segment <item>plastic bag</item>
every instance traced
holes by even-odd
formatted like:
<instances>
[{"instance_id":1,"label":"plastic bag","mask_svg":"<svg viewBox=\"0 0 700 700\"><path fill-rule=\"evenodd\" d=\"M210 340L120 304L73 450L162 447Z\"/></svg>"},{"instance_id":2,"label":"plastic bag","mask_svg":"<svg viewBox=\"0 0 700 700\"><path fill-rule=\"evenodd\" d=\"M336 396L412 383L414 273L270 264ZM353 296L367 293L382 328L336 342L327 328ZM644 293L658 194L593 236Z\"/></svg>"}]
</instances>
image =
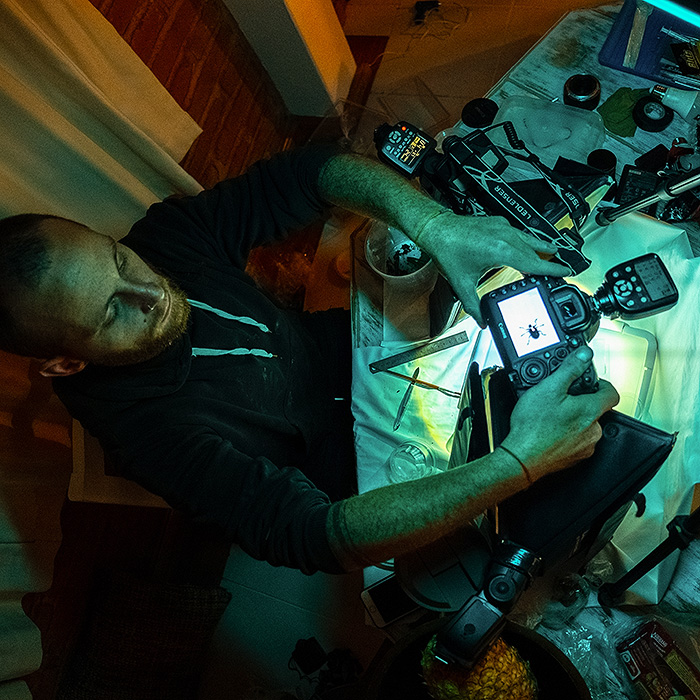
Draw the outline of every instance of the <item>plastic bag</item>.
<instances>
[{"instance_id":1,"label":"plastic bag","mask_svg":"<svg viewBox=\"0 0 700 700\"><path fill-rule=\"evenodd\" d=\"M656 630L651 625L660 625L681 653L696 669L700 669L700 651L694 639L700 615L691 615L655 606L606 611L599 607L590 606L586 608L566 625L559 629L552 629L540 625L536 630L559 647L574 664L588 686L593 700L636 700L649 695L640 695L636 689L622 653L629 650L633 641L644 635L648 638ZM687 694L687 698L700 697L700 679L696 690L697 696Z\"/></svg>"}]
</instances>

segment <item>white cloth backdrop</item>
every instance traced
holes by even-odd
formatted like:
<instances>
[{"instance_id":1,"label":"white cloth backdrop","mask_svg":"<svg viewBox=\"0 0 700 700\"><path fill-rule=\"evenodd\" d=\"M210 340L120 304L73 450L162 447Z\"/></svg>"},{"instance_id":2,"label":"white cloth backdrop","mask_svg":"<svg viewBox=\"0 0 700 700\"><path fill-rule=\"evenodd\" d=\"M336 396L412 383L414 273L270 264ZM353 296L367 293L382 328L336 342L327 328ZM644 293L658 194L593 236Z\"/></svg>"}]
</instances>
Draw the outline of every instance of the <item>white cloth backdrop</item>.
<instances>
[{"instance_id":1,"label":"white cloth backdrop","mask_svg":"<svg viewBox=\"0 0 700 700\"><path fill-rule=\"evenodd\" d=\"M630 569L668 536L667 524L676 516L690 513L695 484L700 483L700 414L697 409L700 402L700 354L698 350L698 330L700 326L700 258L694 257L686 234L677 228L636 213L621 218L609 227L592 232L587 238L583 251L593 262L590 268L575 279L594 291L609 267L648 252L658 253L668 269L679 291L679 301L673 309L647 318L630 321L629 325L652 333L657 341L657 356L645 420L656 427L678 435L674 449L657 474L641 492L646 498L644 514L637 518L634 508L628 513L603 554L614 564L614 580ZM674 552L633 586L624 601L631 604L656 604L661 600L672 578L679 554Z\"/></svg>"},{"instance_id":2,"label":"white cloth backdrop","mask_svg":"<svg viewBox=\"0 0 700 700\"><path fill-rule=\"evenodd\" d=\"M195 193L202 188L178 164L201 130L177 104L116 31L88 0L0 0L0 217L23 212L53 213L75 219L103 232L120 238L151 203L174 193ZM24 614L20 602L25 593L50 587L53 559L60 543L59 512L67 487L70 465L70 442L67 418L42 379L35 376L30 361L0 353L0 699L21 700L31 697L27 685L16 679L37 669L41 661L41 642L38 630Z\"/></svg>"}]
</instances>

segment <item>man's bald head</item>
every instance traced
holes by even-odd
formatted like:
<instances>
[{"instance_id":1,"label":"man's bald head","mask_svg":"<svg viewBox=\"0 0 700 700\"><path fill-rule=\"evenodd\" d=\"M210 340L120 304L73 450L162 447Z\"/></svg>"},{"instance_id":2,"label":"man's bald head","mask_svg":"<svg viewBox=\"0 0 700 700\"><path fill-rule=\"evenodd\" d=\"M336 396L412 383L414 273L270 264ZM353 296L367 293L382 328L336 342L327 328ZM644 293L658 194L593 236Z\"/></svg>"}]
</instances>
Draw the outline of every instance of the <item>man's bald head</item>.
<instances>
[{"instance_id":1,"label":"man's bald head","mask_svg":"<svg viewBox=\"0 0 700 700\"><path fill-rule=\"evenodd\" d=\"M88 363L111 365L135 364L157 355L185 330L189 309L185 296L177 287L151 267L128 247L79 223L54 216L21 215L0 222L0 348L13 353L44 359L58 358L71 360L71 371Z\"/></svg>"}]
</instances>

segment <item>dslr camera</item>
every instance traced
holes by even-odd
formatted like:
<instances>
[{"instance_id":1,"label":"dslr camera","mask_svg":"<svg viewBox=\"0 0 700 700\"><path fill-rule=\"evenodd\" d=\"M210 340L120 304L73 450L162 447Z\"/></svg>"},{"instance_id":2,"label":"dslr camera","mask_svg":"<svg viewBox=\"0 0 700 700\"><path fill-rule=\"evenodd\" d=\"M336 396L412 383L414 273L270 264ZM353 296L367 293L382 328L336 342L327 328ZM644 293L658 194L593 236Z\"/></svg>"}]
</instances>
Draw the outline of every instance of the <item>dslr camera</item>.
<instances>
[{"instance_id":1,"label":"dslr camera","mask_svg":"<svg viewBox=\"0 0 700 700\"><path fill-rule=\"evenodd\" d=\"M576 165L575 174L564 174L557 166L549 168L519 139L511 122L503 122L484 129L476 129L464 137L447 136L438 150L437 141L407 122L399 122L393 126L382 124L374 131L378 159L407 178L419 177L423 190L434 199L458 214L476 216L494 214L504 216L513 226L557 245L557 261L569 268L571 275L579 274L591 264L581 251L583 240L579 231L591 211L586 197L603 196L612 183L612 179L584 165ZM496 129L508 145L498 145L486 133ZM581 167L586 171L582 174L578 172Z\"/></svg>"},{"instance_id":2,"label":"dslr camera","mask_svg":"<svg viewBox=\"0 0 700 700\"><path fill-rule=\"evenodd\" d=\"M601 316L629 320L654 314L672 307L678 301L678 291L664 264L656 254L650 253L620 264L607 271L603 283L592 297L562 278L543 276L529 276L485 294L481 299L481 311L515 391L519 395L551 374L569 354L590 341L597 331ZM592 365L571 386L569 394L591 393L597 390L597 375Z\"/></svg>"}]
</instances>

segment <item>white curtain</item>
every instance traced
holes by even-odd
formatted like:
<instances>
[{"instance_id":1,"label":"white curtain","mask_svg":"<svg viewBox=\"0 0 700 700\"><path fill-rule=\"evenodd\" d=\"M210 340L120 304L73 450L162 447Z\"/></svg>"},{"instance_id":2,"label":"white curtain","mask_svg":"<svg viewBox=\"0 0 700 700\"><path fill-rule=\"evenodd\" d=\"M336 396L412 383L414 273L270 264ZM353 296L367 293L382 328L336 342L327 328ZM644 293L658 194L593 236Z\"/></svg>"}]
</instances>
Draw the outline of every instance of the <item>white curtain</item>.
<instances>
[{"instance_id":1,"label":"white curtain","mask_svg":"<svg viewBox=\"0 0 700 700\"><path fill-rule=\"evenodd\" d=\"M2 146L0 154L1 216L26 211L50 212L75 218L103 232L122 235L150 203L176 191L198 191L198 184L177 165L201 129L184 113L113 28L87 0L0 0L0 123Z\"/></svg>"},{"instance_id":2,"label":"white curtain","mask_svg":"<svg viewBox=\"0 0 700 700\"><path fill-rule=\"evenodd\" d=\"M177 165L201 130L178 105L89 0L0 0L0 217L25 212L52 213L72 218L119 238L150 204L174 193L196 193L202 187ZM40 633L22 611L21 600L26 592L45 590L50 586L54 557L60 543L59 513L66 491L71 465L69 419L44 380L37 376L31 361L0 353L0 700L24 700L30 697L26 684L16 679L37 669L41 661Z\"/></svg>"}]
</instances>

